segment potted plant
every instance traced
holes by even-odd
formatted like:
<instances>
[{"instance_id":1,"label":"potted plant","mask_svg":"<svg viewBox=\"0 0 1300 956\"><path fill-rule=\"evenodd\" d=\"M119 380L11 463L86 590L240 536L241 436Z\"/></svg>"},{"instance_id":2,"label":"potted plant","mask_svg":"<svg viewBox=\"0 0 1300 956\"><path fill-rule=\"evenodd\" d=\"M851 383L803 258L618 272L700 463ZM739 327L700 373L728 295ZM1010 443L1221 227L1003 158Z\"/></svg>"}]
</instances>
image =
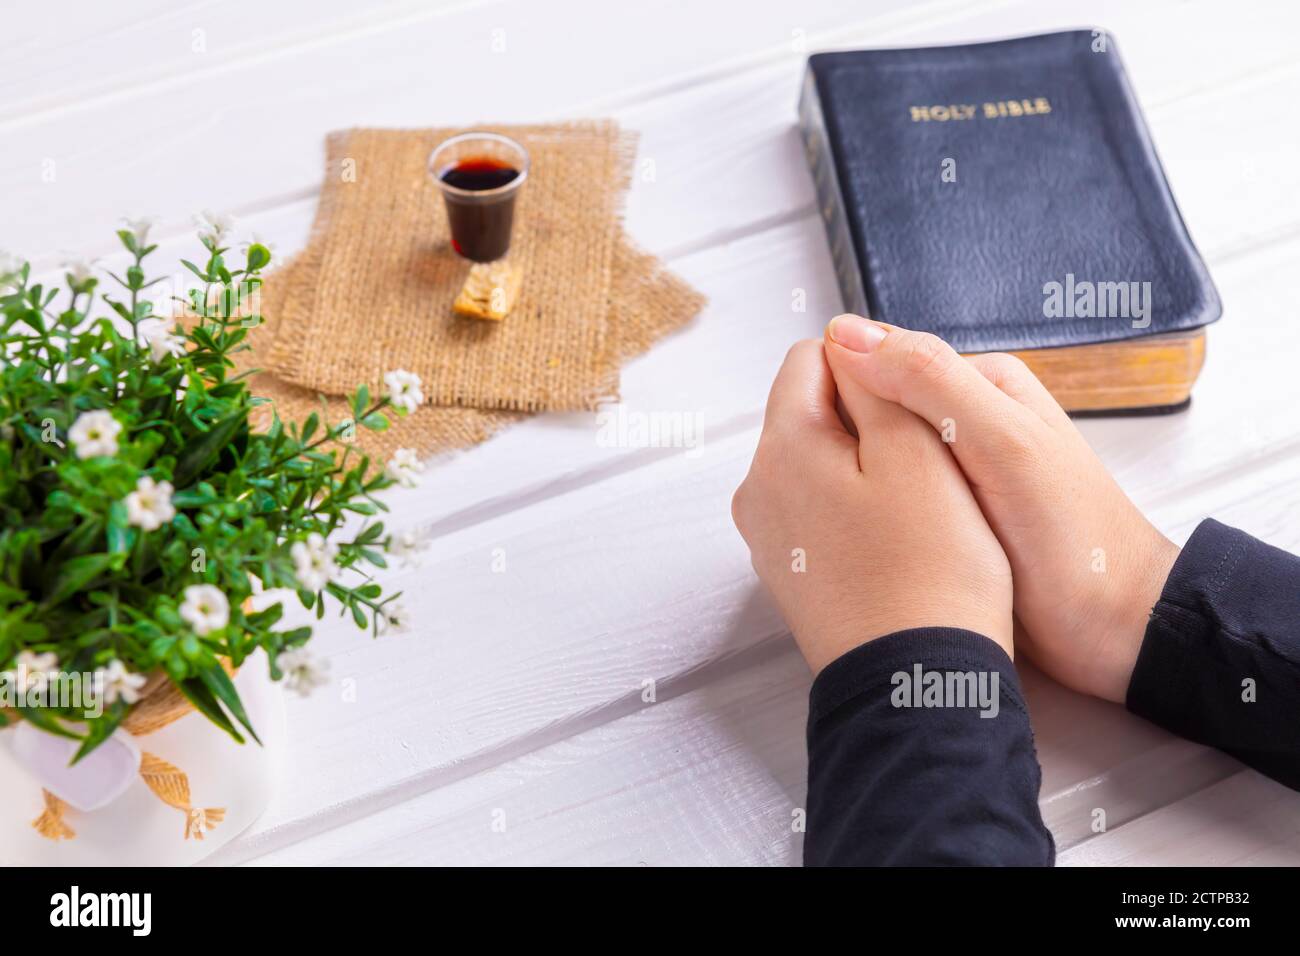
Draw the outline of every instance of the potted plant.
<instances>
[{"instance_id":1,"label":"potted plant","mask_svg":"<svg viewBox=\"0 0 1300 956\"><path fill-rule=\"evenodd\" d=\"M181 261L194 278L179 319L150 293L157 287L146 275L150 223L135 221L116 233L132 261L106 294L89 268L75 265L66 272L66 293L31 282L30 264L0 260L0 334L5 356L0 382L0 735L12 737L12 752L44 787L44 809L33 825L47 838L72 837L69 808L91 811L113 800L136 771L163 800L186 813L175 838L201 837L222 820L221 808L193 807L185 773L134 746L134 739L193 711L235 742L259 740L232 675L252 665L304 692L324 678L307 650L313 628L282 624L287 598L323 617L329 604L373 634L401 625L402 610L372 577L391 541L377 515L387 509L376 493L397 482L411 484L420 466L412 453L402 452L381 471L347 441L357 427L383 431L391 413L406 415L421 402L418 378L400 371L386 376L387 394L374 398L364 384L350 397L351 419L330 424L314 413L301 423L286 423L250 391L246 360L236 361L259 317L256 302L271 252L256 241L232 255L228 222L209 215L202 222L203 265Z\"/></svg>"}]
</instances>

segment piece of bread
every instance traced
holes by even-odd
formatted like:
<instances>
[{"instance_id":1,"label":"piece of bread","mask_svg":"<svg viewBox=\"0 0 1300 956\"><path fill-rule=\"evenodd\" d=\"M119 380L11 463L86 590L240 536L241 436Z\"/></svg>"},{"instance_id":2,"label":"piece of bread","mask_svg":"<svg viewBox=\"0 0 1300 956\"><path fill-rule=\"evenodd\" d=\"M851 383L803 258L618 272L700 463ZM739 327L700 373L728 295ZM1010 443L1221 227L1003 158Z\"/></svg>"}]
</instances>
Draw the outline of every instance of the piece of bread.
<instances>
[{"instance_id":1,"label":"piece of bread","mask_svg":"<svg viewBox=\"0 0 1300 956\"><path fill-rule=\"evenodd\" d=\"M523 277L522 268L506 259L489 263L477 263L472 266L461 290L453 304L453 309L456 313L480 319L499 321L507 316L518 299Z\"/></svg>"}]
</instances>

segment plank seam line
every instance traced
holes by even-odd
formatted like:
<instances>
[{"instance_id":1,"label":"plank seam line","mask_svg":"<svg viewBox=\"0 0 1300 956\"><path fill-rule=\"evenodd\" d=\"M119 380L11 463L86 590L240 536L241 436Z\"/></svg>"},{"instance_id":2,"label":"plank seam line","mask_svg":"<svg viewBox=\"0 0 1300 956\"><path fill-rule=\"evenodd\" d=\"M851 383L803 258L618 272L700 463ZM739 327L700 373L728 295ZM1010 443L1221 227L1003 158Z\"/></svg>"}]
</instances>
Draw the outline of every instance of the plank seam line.
<instances>
[{"instance_id":1,"label":"plank seam line","mask_svg":"<svg viewBox=\"0 0 1300 956\"><path fill-rule=\"evenodd\" d=\"M810 202L802 206L745 223L679 244L651 250L669 261L690 256L724 243L742 240L774 228L794 222L815 211L815 205ZM242 219L274 214L286 207L319 197L319 185L308 185L269 196L260 197L233 208L231 212ZM1206 258L1220 264L1252 255L1256 252L1300 236L1300 222L1278 227L1269 235L1206 253ZM1184 106L1213 98L1223 92L1219 86L1196 88L1154 101L1146 107L1146 114L1159 121L1166 112L1177 113ZM1230 80L1228 84L1234 88L1293 73L1293 64L1269 64ZM644 108L654 97L646 96L647 102L639 102L640 93L629 90L626 103L609 105L610 110ZM180 238L189 232L187 227L155 231L155 241L166 242ZM740 78L741 73L727 73L708 80L687 84L686 88L703 87ZM600 108L601 99L555 115L576 114ZM770 63L758 63L744 72L750 73L769 72ZM107 245L97 250L101 256L118 250ZM998 0L989 7L1012 5L1015 0ZM862 23L835 33L851 33L861 29ZM37 273L58 272L52 267L41 267ZM661 89L659 95L672 95L675 91ZM4 131L5 121L0 118L0 132Z\"/></svg>"},{"instance_id":2,"label":"plank seam line","mask_svg":"<svg viewBox=\"0 0 1300 956\"><path fill-rule=\"evenodd\" d=\"M682 453L677 447L640 449L533 484L519 490L500 494L422 525L421 529L431 534L442 535L458 532L537 504L667 460ZM1300 444L1300 439L1288 441L1249 461L1227 463L1197 477L1184 486L1160 492L1142 500L1143 511L1157 511L1174 499L1201 492L1246 465L1253 468L1270 467L1291 456ZM1282 245L1300 238L1300 223L1256 243L1236 246L1223 253L1207 253L1206 258L1217 265L1234 266L1277 245ZM743 227L713 234L713 238L723 242L733 242L818 215L813 207L807 206L800 210L774 215L752 233ZM762 408L741 413L710 432L710 442L728 439L762 424ZM703 250L690 243L663 257L668 260L694 255Z\"/></svg>"},{"instance_id":3,"label":"plank seam line","mask_svg":"<svg viewBox=\"0 0 1300 956\"><path fill-rule=\"evenodd\" d=\"M734 81L743 74L774 71L793 51L785 45L746 55L739 55L704 68L684 72L674 79L656 81L590 101L585 108L629 109L643 106L652 101L710 85ZM840 40L857 38L871 29L875 38L874 42L915 30L969 18L1000 8L1019 5L1020 0L986 0L973 6L966 0L937 0L919 8L906 8L856 22L852 25L820 31L809 38L809 52L833 46ZM795 94L792 90L791 109L793 115Z\"/></svg>"},{"instance_id":4,"label":"plank seam line","mask_svg":"<svg viewBox=\"0 0 1300 956\"><path fill-rule=\"evenodd\" d=\"M1156 807L1132 817L1114 828L1109 828L1103 833L1092 834L1082 840L1067 847L1063 852L1071 855L1084 851L1095 841L1102 837L1112 836L1153 814L1162 812L1239 776L1258 772L1238 763L1232 771L1219 778L1196 787L1166 804ZM1083 862L1076 864L1067 862L1067 865L1093 866L1098 864Z\"/></svg>"},{"instance_id":5,"label":"plank seam line","mask_svg":"<svg viewBox=\"0 0 1300 956\"><path fill-rule=\"evenodd\" d=\"M446 536L591 486L682 455L684 449L651 447L617 455L605 461L488 498L419 526L419 532L430 537ZM729 419L719 427L710 429L710 443L721 443L759 427L762 421L762 410L747 412Z\"/></svg>"},{"instance_id":6,"label":"plank seam line","mask_svg":"<svg viewBox=\"0 0 1300 956\"><path fill-rule=\"evenodd\" d=\"M197 80L210 79L280 59L289 59L309 51L349 42L357 38L393 32L412 25L504 4L505 0L466 0L452 6L430 10L416 8L402 15L369 24L349 20L344 29L299 39L284 47L256 50L197 70L181 71L145 82L128 83L108 92L23 113L0 115L0 132L20 128L65 114L187 85ZM761 66L789 53L786 46L781 53L771 50L734 58L706 71L684 71L677 80L665 81L633 88L626 92L633 96L654 95L654 89L694 85L696 73L708 77L723 70ZM849 27L840 27L815 34L817 41L867 29L898 14L869 16ZM959 8L961 0L935 0L921 10ZM1014 0L986 0L988 9L1008 4ZM620 102L623 94L615 94L609 101ZM603 97L591 102L598 103L607 99ZM916 18L924 24L923 16Z\"/></svg>"},{"instance_id":7,"label":"plank seam line","mask_svg":"<svg viewBox=\"0 0 1300 956\"><path fill-rule=\"evenodd\" d=\"M640 688L531 730L519 737L485 748L442 767L433 767L372 793L350 797L312 816L290 821L251 837L240 836L207 859L202 865L244 864L293 845L410 802L443 787L448 786L618 720L701 689L710 684L785 656L798 654L789 631L781 627L743 649L714 658L656 682L656 701L652 705L642 702Z\"/></svg>"},{"instance_id":8,"label":"plank seam line","mask_svg":"<svg viewBox=\"0 0 1300 956\"><path fill-rule=\"evenodd\" d=\"M772 72L789 52L769 52L750 57L746 66L742 57L730 66L684 74L681 80L642 85L607 97L599 97L572 108L565 108L551 115L554 120L573 115L605 110L636 110L661 97L725 82L736 81L746 74ZM815 34L817 44L829 43L836 37L855 36L871 27L878 21L911 16L881 35L888 36L898 31L961 19L962 15L927 19L910 10L860 21L850 26ZM271 214L283 207L319 195L320 186L312 185L249 201L232 210L233 214L243 217ZM935 9L955 13L965 10L964 16L971 16L997 8L1014 5L1020 0L988 0L974 8L963 8L960 0L939 0L921 9L923 13ZM183 237L188 229L155 229L154 241L165 242ZM117 251L116 247L106 245L94 250L101 258ZM0 135L15 122L0 114ZM54 266L42 266L36 272L55 272ZM445 9L442 13L460 12L458 7ZM794 101L792 93L791 114L793 118ZM475 2L460 5L472 8ZM42 260L52 258L47 254Z\"/></svg>"},{"instance_id":9,"label":"plank seam line","mask_svg":"<svg viewBox=\"0 0 1300 956\"><path fill-rule=\"evenodd\" d=\"M183 86L198 80L217 78L248 67L366 36L388 32L419 23L499 5L507 0L465 0L444 8L424 9L417 4L405 4L405 13L378 23L366 23L353 18L341 24L343 29L300 38L287 46L253 50L196 70L180 70L165 77L126 83L109 91L24 112L24 107L30 108L31 99L17 105L15 113L0 114L0 132L32 125L58 116Z\"/></svg>"},{"instance_id":10,"label":"plank seam line","mask_svg":"<svg viewBox=\"0 0 1300 956\"><path fill-rule=\"evenodd\" d=\"M1230 95L1239 97L1243 90L1293 74L1300 68L1300 61L1289 59L1254 65L1244 72L1235 74L1211 85L1196 86L1170 96L1153 101L1149 109L1166 109L1176 113L1182 105L1202 100L1210 101Z\"/></svg>"},{"instance_id":11,"label":"plank seam line","mask_svg":"<svg viewBox=\"0 0 1300 956\"><path fill-rule=\"evenodd\" d=\"M419 526L421 533L437 536L453 534L541 503L668 460L683 453L678 447L639 449L532 484L482 500ZM1245 465L1256 471L1273 467L1293 457L1300 448L1300 436L1283 442L1250 460L1225 463L1195 477L1183 485L1139 498L1144 514L1158 511L1173 502L1200 493L1218 484ZM763 408L756 408L733 416L717 428L710 429L709 444L715 445L762 426ZM790 214L791 222L817 215L813 209L807 209L802 213ZM1261 252L1271 245L1284 242L1280 237L1256 250ZM1284 239L1300 238L1299 226ZM1230 258L1235 261L1242 257L1235 251ZM786 219L785 213L771 219ZM1216 255L1206 257L1217 262Z\"/></svg>"},{"instance_id":12,"label":"plank seam line","mask_svg":"<svg viewBox=\"0 0 1300 956\"><path fill-rule=\"evenodd\" d=\"M442 535L458 532L531 506L661 462L681 454L681 448L651 448L637 450L530 485L518 491L506 492L444 516L420 527L428 534ZM1249 460L1228 462L1194 477L1185 484L1140 498L1144 514L1160 510L1173 502L1205 491L1246 466L1255 471L1272 468L1293 457L1300 448L1299 437L1284 440ZM734 416L718 428L710 430L709 444L725 441L762 425L763 409L758 407ZM1237 248L1225 255L1207 254L1207 260L1220 265L1234 265L1273 246L1300 239L1300 224L1283 234L1279 232L1249 253ZM772 217L772 228L818 215L814 209L808 207L801 213L780 214ZM689 250L680 255L691 255L700 250Z\"/></svg>"},{"instance_id":13,"label":"plank seam line","mask_svg":"<svg viewBox=\"0 0 1300 956\"><path fill-rule=\"evenodd\" d=\"M1191 479L1182 485L1162 490L1147 497L1133 496L1141 499L1140 507L1144 514L1149 514L1207 492L1217 486L1225 485L1234 474L1249 469L1253 477L1264 477L1264 473L1295 457L1300 449L1300 435L1279 441L1271 448L1247 460L1236 460L1213 467ZM1268 489L1293 482L1284 476L1269 484ZM1247 499L1239 498L1222 507L1226 509ZM1249 497L1255 497L1261 492L1257 486L1250 490Z\"/></svg>"},{"instance_id":14,"label":"plank seam line","mask_svg":"<svg viewBox=\"0 0 1300 956\"><path fill-rule=\"evenodd\" d=\"M1254 238L1247 238L1236 243L1228 244L1206 253L1206 259L1216 265L1224 266L1244 260L1265 252L1274 247L1284 245L1300 238L1300 221L1281 225L1265 235Z\"/></svg>"},{"instance_id":15,"label":"plank seam line","mask_svg":"<svg viewBox=\"0 0 1300 956\"><path fill-rule=\"evenodd\" d=\"M688 74L682 80L639 87L603 98L589 100L575 108L554 113L555 117L599 109L639 109L660 96L675 95L695 87L702 87L740 80L742 74L772 72L776 63L788 53L760 55L737 73L735 66ZM284 207L310 199L321 193L319 186L305 186L283 193L252 200L233 209L234 216L246 217L269 215ZM731 242L762 232L774 225L781 225L798 219L803 212L791 210L717 233L720 241ZM1156 114L1202 98L1210 100L1224 91L1219 86L1200 86L1155 101L1147 107L1147 114ZM1229 86L1241 86L1267 78L1294 72L1286 61L1263 65L1229 80ZM716 244L704 237L660 253L660 258L671 259L694 254ZM866 20L850 26L816 35L820 39L856 35L875 20ZM984 4L970 10L969 16L1017 4L1017 0L989 0ZM893 31L886 31L882 36L931 24L924 16L902 24ZM181 237L188 230L174 229L156 231L156 240L164 242ZM498 3L505 0L475 0L455 8L447 8L441 13L454 13L478 4ZM938 8L955 13L963 9L961 5L944 2L923 9ZM1238 254L1248 255L1255 247L1247 241ZM9 121L0 116L0 134ZM946 21L939 19L932 22L951 22L952 16Z\"/></svg>"},{"instance_id":16,"label":"plank seam line","mask_svg":"<svg viewBox=\"0 0 1300 956\"><path fill-rule=\"evenodd\" d=\"M1052 830L1059 854L1080 847L1096 837L1115 831L1147 814L1160 810L1235 775L1241 768L1241 764L1222 752L1170 734L1163 744L1130 757L1098 774L1079 781L1054 792L1046 798L1040 797L1040 806L1046 817L1056 804L1063 804L1068 808L1070 799L1112 781L1148 761L1160 749L1176 746L1187 754L1183 761L1189 765L1202 760L1213 768L1202 776L1204 781L1156 806L1151 807L1101 833L1095 833L1089 828L1087 833L1078 839L1070 840Z\"/></svg>"}]
</instances>

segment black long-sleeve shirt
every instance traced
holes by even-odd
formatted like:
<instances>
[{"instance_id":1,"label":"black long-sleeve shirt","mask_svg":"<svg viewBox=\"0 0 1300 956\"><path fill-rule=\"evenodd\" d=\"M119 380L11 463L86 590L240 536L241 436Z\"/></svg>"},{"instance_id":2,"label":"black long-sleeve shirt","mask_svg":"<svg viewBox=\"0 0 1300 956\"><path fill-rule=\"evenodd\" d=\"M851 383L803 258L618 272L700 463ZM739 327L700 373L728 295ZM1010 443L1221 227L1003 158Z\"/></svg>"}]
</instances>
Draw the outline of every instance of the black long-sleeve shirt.
<instances>
[{"instance_id":1,"label":"black long-sleeve shirt","mask_svg":"<svg viewBox=\"0 0 1300 956\"><path fill-rule=\"evenodd\" d=\"M953 628L922 628L888 635L856 648L827 666L812 685L808 730L808 815L804 854L806 865L1052 865L1056 851L1037 804L1041 778L1028 717L1014 666L1000 646L977 633ZM1300 789L1300 559L1213 520L1204 521L1184 547L1152 612L1127 693L1128 709L1174 733L1223 750L1292 788Z\"/></svg>"}]
</instances>

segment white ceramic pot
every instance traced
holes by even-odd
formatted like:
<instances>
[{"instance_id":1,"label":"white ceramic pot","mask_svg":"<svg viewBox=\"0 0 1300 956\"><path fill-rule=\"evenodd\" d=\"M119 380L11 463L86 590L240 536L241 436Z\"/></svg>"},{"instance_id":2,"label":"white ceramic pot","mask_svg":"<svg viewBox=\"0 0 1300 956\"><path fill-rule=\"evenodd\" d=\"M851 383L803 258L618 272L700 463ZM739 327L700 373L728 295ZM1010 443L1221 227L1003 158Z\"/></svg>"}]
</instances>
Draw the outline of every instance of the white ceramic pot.
<instances>
[{"instance_id":1,"label":"white ceramic pot","mask_svg":"<svg viewBox=\"0 0 1300 956\"><path fill-rule=\"evenodd\" d=\"M0 779L6 792L0 803L0 864L82 866L184 865L195 863L227 843L253 823L271 800L285 743L285 721L282 689L268 677L266 657L260 652L243 665L234 679L249 717L263 743L238 744L196 712L150 734L135 738L120 731L71 769L66 766L77 744L22 723L0 731ZM150 753L186 772L195 806L224 808L224 819L199 839L185 839L186 814L162 801L139 777L140 753ZM43 786L69 804L64 820L76 834L71 840L50 840L31 827L44 810Z\"/></svg>"}]
</instances>

